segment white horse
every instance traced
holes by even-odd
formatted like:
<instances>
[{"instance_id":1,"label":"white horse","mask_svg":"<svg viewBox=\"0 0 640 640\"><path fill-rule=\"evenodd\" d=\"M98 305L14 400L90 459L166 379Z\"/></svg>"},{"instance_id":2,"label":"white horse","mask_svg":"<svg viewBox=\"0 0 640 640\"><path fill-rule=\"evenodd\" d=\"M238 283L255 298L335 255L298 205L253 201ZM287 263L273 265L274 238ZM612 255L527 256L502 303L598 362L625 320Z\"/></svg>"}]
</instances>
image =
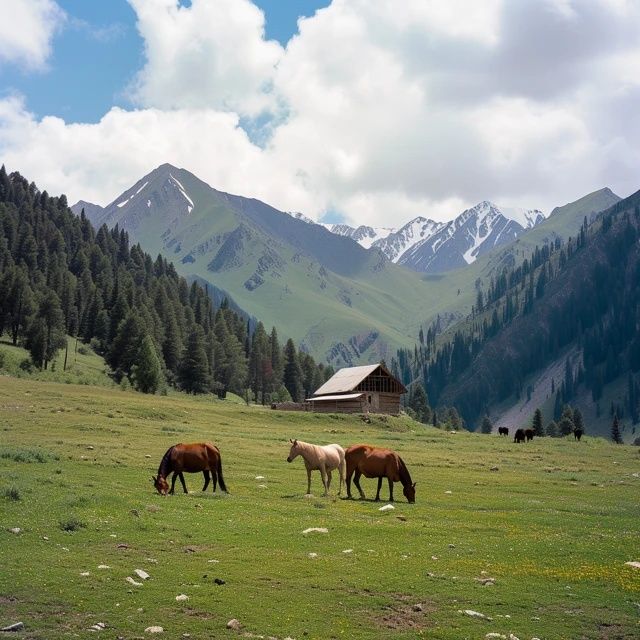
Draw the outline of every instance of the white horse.
<instances>
[{"instance_id":1,"label":"white horse","mask_svg":"<svg viewBox=\"0 0 640 640\"><path fill-rule=\"evenodd\" d=\"M307 472L308 482L307 494L311 493L311 470L320 470L324 489L324 496L328 495L331 479L331 471L337 468L339 470L340 480L338 495L340 495L346 472L345 455L344 449L339 444L331 444L322 446L304 442L297 440L290 440L291 447L287 462L291 463L299 454L303 457Z\"/></svg>"}]
</instances>

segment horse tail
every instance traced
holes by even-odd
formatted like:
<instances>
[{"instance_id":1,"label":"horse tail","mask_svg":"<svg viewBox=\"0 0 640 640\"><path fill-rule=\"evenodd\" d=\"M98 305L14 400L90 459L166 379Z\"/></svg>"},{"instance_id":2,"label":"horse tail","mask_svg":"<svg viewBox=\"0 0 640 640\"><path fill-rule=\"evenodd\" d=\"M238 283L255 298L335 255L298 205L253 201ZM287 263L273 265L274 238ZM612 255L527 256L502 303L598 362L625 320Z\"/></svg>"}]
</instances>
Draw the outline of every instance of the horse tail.
<instances>
[{"instance_id":1,"label":"horse tail","mask_svg":"<svg viewBox=\"0 0 640 640\"><path fill-rule=\"evenodd\" d=\"M218 450L216 465L216 471L218 476L218 480L220 487L224 492L229 493L226 486L223 478L222 467L221 456Z\"/></svg>"}]
</instances>

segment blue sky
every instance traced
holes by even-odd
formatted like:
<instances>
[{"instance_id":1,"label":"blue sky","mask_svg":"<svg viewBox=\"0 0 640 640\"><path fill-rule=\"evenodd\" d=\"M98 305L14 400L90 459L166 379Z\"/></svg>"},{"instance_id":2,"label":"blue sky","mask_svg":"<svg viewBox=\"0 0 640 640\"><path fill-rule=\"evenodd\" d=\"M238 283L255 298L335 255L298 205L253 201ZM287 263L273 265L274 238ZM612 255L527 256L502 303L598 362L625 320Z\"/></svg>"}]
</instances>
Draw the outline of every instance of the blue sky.
<instances>
[{"instance_id":1,"label":"blue sky","mask_svg":"<svg viewBox=\"0 0 640 640\"><path fill-rule=\"evenodd\" d=\"M38 117L55 114L68 122L96 122L113 106L128 108L132 106L127 97L127 88L144 62L143 42L135 27L136 16L131 6L124 0L58 0L58 4L68 16L67 22L53 40L53 53L45 69L34 72L12 65L0 65L0 85L2 94L18 93L26 97L26 106ZM255 0L255 4L265 12L267 38L278 40L284 47L297 30L298 16L312 16L317 9L329 5L331 0Z\"/></svg>"}]
</instances>

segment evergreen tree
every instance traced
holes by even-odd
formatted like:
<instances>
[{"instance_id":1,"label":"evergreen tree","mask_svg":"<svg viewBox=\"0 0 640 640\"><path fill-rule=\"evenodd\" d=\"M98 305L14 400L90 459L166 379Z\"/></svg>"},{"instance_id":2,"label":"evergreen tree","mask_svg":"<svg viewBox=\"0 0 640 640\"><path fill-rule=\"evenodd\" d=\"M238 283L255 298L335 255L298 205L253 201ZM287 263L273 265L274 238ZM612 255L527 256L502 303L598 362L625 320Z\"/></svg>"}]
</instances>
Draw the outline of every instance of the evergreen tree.
<instances>
[{"instance_id":1,"label":"evergreen tree","mask_svg":"<svg viewBox=\"0 0 640 640\"><path fill-rule=\"evenodd\" d=\"M565 405L562 414L561 418L558 425L559 432L561 436L566 436L574 432L575 426L573 420L573 411L569 405Z\"/></svg>"},{"instance_id":2,"label":"evergreen tree","mask_svg":"<svg viewBox=\"0 0 640 640\"><path fill-rule=\"evenodd\" d=\"M484 434L491 434L493 429L493 425L488 415L485 414L482 421L480 431Z\"/></svg>"},{"instance_id":3,"label":"evergreen tree","mask_svg":"<svg viewBox=\"0 0 640 640\"><path fill-rule=\"evenodd\" d=\"M123 376L130 377L132 369L137 360L138 354L138 350L141 344L145 331L139 314L134 310L128 312L126 316L120 323L110 347L109 351L106 355L107 361L115 372L116 380L120 381Z\"/></svg>"},{"instance_id":4,"label":"evergreen tree","mask_svg":"<svg viewBox=\"0 0 640 640\"><path fill-rule=\"evenodd\" d=\"M532 425L533 430L536 436L541 437L545 435L544 431L543 422L543 417L540 408L537 408L534 413Z\"/></svg>"},{"instance_id":5,"label":"evergreen tree","mask_svg":"<svg viewBox=\"0 0 640 640\"><path fill-rule=\"evenodd\" d=\"M431 422L432 416L431 408L429 407L428 398L423 386L419 382L410 387L410 396L408 405L415 414L416 419L424 424L428 424Z\"/></svg>"},{"instance_id":6,"label":"evergreen tree","mask_svg":"<svg viewBox=\"0 0 640 640\"><path fill-rule=\"evenodd\" d=\"M558 436L558 428L556 422L552 420L553 421L550 421L546 428L546 435L550 437L554 438Z\"/></svg>"},{"instance_id":7,"label":"evergreen tree","mask_svg":"<svg viewBox=\"0 0 640 640\"><path fill-rule=\"evenodd\" d=\"M621 434L619 422L617 413L614 413L613 421L611 428L611 438L614 443L618 444L622 444L623 442Z\"/></svg>"},{"instance_id":8,"label":"evergreen tree","mask_svg":"<svg viewBox=\"0 0 640 640\"><path fill-rule=\"evenodd\" d=\"M183 357L179 367L178 378L181 388L188 393L199 394L206 393L209 389L210 382L208 361L206 355L203 330L199 325L194 325L188 335Z\"/></svg>"},{"instance_id":9,"label":"evergreen tree","mask_svg":"<svg viewBox=\"0 0 640 640\"><path fill-rule=\"evenodd\" d=\"M575 407L573 414L574 431L580 431L585 434L585 430L583 418L579 408Z\"/></svg>"},{"instance_id":10,"label":"evergreen tree","mask_svg":"<svg viewBox=\"0 0 640 640\"><path fill-rule=\"evenodd\" d=\"M288 338L284 350L284 364L283 383L294 402L301 402L303 399L303 385L302 381L303 377L298 358L297 351L292 339Z\"/></svg>"},{"instance_id":11,"label":"evergreen tree","mask_svg":"<svg viewBox=\"0 0 640 640\"><path fill-rule=\"evenodd\" d=\"M28 329L26 345L29 350L34 364L42 369L47 369L48 364L53 358L56 352L66 345L64 318L58 297L54 291L49 291L39 300L37 312Z\"/></svg>"},{"instance_id":12,"label":"evergreen tree","mask_svg":"<svg viewBox=\"0 0 640 640\"><path fill-rule=\"evenodd\" d=\"M146 333L138 350L136 361L132 368L132 380L135 388L144 393L156 393L160 387L163 378L161 365L156 348L150 335Z\"/></svg>"}]
</instances>

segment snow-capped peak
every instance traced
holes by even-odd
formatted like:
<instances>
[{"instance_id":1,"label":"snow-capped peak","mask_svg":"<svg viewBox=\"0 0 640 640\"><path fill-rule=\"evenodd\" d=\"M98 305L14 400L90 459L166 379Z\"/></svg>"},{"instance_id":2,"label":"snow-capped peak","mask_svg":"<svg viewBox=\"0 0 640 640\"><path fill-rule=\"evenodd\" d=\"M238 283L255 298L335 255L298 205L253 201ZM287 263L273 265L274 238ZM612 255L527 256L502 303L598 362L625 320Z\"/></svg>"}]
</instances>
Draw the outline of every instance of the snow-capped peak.
<instances>
[{"instance_id":1,"label":"snow-capped peak","mask_svg":"<svg viewBox=\"0 0 640 640\"><path fill-rule=\"evenodd\" d=\"M385 238L395 231L390 228L370 227L372 226L362 225L356 228L346 224L330 224L324 226L333 233L339 235L349 237L365 248L369 248L378 241Z\"/></svg>"}]
</instances>

